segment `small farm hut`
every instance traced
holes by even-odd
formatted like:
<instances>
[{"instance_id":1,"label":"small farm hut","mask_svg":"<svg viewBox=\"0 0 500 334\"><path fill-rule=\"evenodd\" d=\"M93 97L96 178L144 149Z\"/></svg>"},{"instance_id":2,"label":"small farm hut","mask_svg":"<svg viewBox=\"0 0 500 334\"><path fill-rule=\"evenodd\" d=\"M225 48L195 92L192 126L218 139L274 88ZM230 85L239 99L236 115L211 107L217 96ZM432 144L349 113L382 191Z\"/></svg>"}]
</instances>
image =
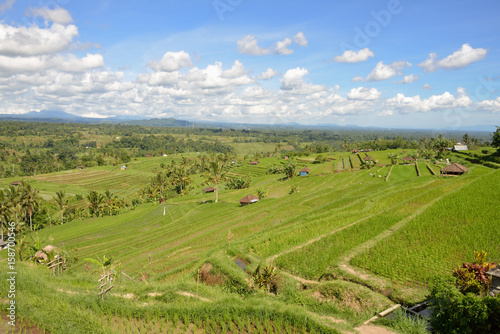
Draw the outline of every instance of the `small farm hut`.
<instances>
[{"instance_id":1,"label":"small farm hut","mask_svg":"<svg viewBox=\"0 0 500 334\"><path fill-rule=\"evenodd\" d=\"M216 189L212 187L207 187L206 189L205 187L202 191L206 193L212 193L216 191Z\"/></svg>"},{"instance_id":2,"label":"small farm hut","mask_svg":"<svg viewBox=\"0 0 500 334\"><path fill-rule=\"evenodd\" d=\"M353 154L356 154L360 152L358 151L360 150L354 149L350 152Z\"/></svg>"},{"instance_id":3,"label":"small farm hut","mask_svg":"<svg viewBox=\"0 0 500 334\"><path fill-rule=\"evenodd\" d=\"M456 151L464 151L468 150L468 146L466 145L454 145L453 150Z\"/></svg>"},{"instance_id":4,"label":"small farm hut","mask_svg":"<svg viewBox=\"0 0 500 334\"><path fill-rule=\"evenodd\" d=\"M36 252L34 256L38 261L47 261L48 259L48 255L46 254L49 254L54 251L55 252L57 252L58 249L54 246L50 245L48 245L43 248L43 249Z\"/></svg>"},{"instance_id":5,"label":"small farm hut","mask_svg":"<svg viewBox=\"0 0 500 334\"><path fill-rule=\"evenodd\" d=\"M120 170L126 170L127 168L127 166L122 166L121 165Z\"/></svg>"},{"instance_id":6,"label":"small farm hut","mask_svg":"<svg viewBox=\"0 0 500 334\"><path fill-rule=\"evenodd\" d=\"M500 268L495 268L485 273L491 275L492 278L489 292L488 293L489 296L493 297L499 294L500 294Z\"/></svg>"},{"instance_id":7,"label":"small farm hut","mask_svg":"<svg viewBox=\"0 0 500 334\"><path fill-rule=\"evenodd\" d=\"M78 168L77 169L81 170L86 168L84 167L86 166L81 165L76 167Z\"/></svg>"},{"instance_id":8,"label":"small farm hut","mask_svg":"<svg viewBox=\"0 0 500 334\"><path fill-rule=\"evenodd\" d=\"M370 156L368 155L363 158L365 161L371 161L374 159Z\"/></svg>"},{"instance_id":9,"label":"small farm hut","mask_svg":"<svg viewBox=\"0 0 500 334\"><path fill-rule=\"evenodd\" d=\"M9 184L13 186L17 186L21 185L22 182L20 181L15 181Z\"/></svg>"},{"instance_id":10,"label":"small farm hut","mask_svg":"<svg viewBox=\"0 0 500 334\"><path fill-rule=\"evenodd\" d=\"M410 163L414 161L414 159L410 156L406 156L401 159L406 163Z\"/></svg>"},{"instance_id":11,"label":"small farm hut","mask_svg":"<svg viewBox=\"0 0 500 334\"><path fill-rule=\"evenodd\" d=\"M302 176L307 176L310 171L310 169L306 167L305 167L299 171L301 177Z\"/></svg>"},{"instance_id":12,"label":"small farm hut","mask_svg":"<svg viewBox=\"0 0 500 334\"><path fill-rule=\"evenodd\" d=\"M257 161L254 161L250 162L250 165L257 165L260 163Z\"/></svg>"},{"instance_id":13,"label":"small farm hut","mask_svg":"<svg viewBox=\"0 0 500 334\"><path fill-rule=\"evenodd\" d=\"M241 206L244 206L255 203L256 202L260 199L252 195L248 195L243 198L239 200Z\"/></svg>"},{"instance_id":14,"label":"small farm hut","mask_svg":"<svg viewBox=\"0 0 500 334\"><path fill-rule=\"evenodd\" d=\"M441 174L452 175L461 175L467 172L468 168L457 163L452 164L440 170Z\"/></svg>"}]
</instances>

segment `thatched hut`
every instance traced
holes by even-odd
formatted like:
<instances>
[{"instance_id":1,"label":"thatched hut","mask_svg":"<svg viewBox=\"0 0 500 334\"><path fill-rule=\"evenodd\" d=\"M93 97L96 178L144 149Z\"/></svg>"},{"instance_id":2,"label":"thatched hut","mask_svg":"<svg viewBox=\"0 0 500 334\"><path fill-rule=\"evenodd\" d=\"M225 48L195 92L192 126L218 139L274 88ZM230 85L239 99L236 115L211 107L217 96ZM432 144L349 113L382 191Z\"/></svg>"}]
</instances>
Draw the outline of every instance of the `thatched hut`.
<instances>
[{"instance_id":1,"label":"thatched hut","mask_svg":"<svg viewBox=\"0 0 500 334\"><path fill-rule=\"evenodd\" d=\"M371 156L367 155L363 158L363 159L368 162L373 161L373 158Z\"/></svg>"},{"instance_id":2,"label":"thatched hut","mask_svg":"<svg viewBox=\"0 0 500 334\"><path fill-rule=\"evenodd\" d=\"M411 163L415 160L410 156L406 156L402 158L403 162L407 163Z\"/></svg>"},{"instance_id":3,"label":"thatched hut","mask_svg":"<svg viewBox=\"0 0 500 334\"><path fill-rule=\"evenodd\" d=\"M461 175L467 172L468 168L457 163L455 163L453 164L448 166L442 169L441 169L440 173L442 174L449 175Z\"/></svg>"},{"instance_id":4,"label":"thatched hut","mask_svg":"<svg viewBox=\"0 0 500 334\"><path fill-rule=\"evenodd\" d=\"M310 169L306 167L305 167L299 171L301 177L302 176L307 176L310 171Z\"/></svg>"},{"instance_id":5,"label":"thatched hut","mask_svg":"<svg viewBox=\"0 0 500 334\"><path fill-rule=\"evenodd\" d=\"M250 165L257 165L260 163L257 161L254 161L250 162Z\"/></svg>"},{"instance_id":6,"label":"thatched hut","mask_svg":"<svg viewBox=\"0 0 500 334\"><path fill-rule=\"evenodd\" d=\"M50 254L52 252L57 252L57 247L50 245L48 245L43 248L43 249L36 252L34 256L38 261L47 261L48 259L48 255L46 254Z\"/></svg>"},{"instance_id":7,"label":"thatched hut","mask_svg":"<svg viewBox=\"0 0 500 334\"><path fill-rule=\"evenodd\" d=\"M241 206L244 206L255 203L256 202L260 199L252 195L248 195L243 198L239 200Z\"/></svg>"},{"instance_id":8,"label":"thatched hut","mask_svg":"<svg viewBox=\"0 0 500 334\"><path fill-rule=\"evenodd\" d=\"M216 189L212 187L209 187L202 189L203 192L208 193L212 193L216 191Z\"/></svg>"},{"instance_id":9,"label":"thatched hut","mask_svg":"<svg viewBox=\"0 0 500 334\"><path fill-rule=\"evenodd\" d=\"M22 181L15 181L9 184L13 186L17 186L21 185Z\"/></svg>"}]
</instances>

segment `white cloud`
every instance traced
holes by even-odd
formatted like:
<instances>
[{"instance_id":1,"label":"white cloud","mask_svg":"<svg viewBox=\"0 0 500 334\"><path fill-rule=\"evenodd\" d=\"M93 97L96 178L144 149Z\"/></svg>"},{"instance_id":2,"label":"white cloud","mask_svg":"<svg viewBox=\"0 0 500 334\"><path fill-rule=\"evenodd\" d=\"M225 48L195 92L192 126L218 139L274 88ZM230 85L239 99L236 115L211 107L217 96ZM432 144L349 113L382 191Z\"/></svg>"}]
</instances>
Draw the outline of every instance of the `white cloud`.
<instances>
[{"instance_id":1,"label":"white cloud","mask_svg":"<svg viewBox=\"0 0 500 334\"><path fill-rule=\"evenodd\" d=\"M388 99L385 103L385 107L390 110L397 109L400 113L404 114L417 112L421 112L425 113L431 111L441 110L455 108L468 107L472 105L472 101L463 88L459 87L455 96L447 92L440 95L434 95L426 99L421 99L419 95L411 97L406 97L403 93L398 93L394 98Z\"/></svg>"},{"instance_id":2,"label":"white cloud","mask_svg":"<svg viewBox=\"0 0 500 334\"><path fill-rule=\"evenodd\" d=\"M369 57L374 57L374 53L368 48L363 48L365 49L362 49L357 52L349 50L347 50L340 56L333 57L336 62L345 63L357 63L367 61Z\"/></svg>"},{"instance_id":3,"label":"white cloud","mask_svg":"<svg viewBox=\"0 0 500 334\"><path fill-rule=\"evenodd\" d=\"M48 21L64 25L66 25L74 21L69 12L63 8L59 7L54 9L44 8L30 8L25 12L29 16L41 17Z\"/></svg>"},{"instance_id":4,"label":"white cloud","mask_svg":"<svg viewBox=\"0 0 500 334\"><path fill-rule=\"evenodd\" d=\"M282 79L281 80L281 89L284 90L289 90L297 87L302 85L304 83L303 78L305 76L309 74L309 73L308 69L296 67L298 68L288 70L284 75Z\"/></svg>"},{"instance_id":5,"label":"white cloud","mask_svg":"<svg viewBox=\"0 0 500 334\"><path fill-rule=\"evenodd\" d=\"M292 39L286 37L284 40L276 42L274 45L268 48L263 48L258 45L258 40L252 35L247 35L242 39L237 41L236 43L238 46L238 50L240 54L254 55L259 56L272 54L283 55L288 55L293 53L294 51L288 48L292 43ZM307 46L308 42L303 33L300 32L293 37L293 42L299 45L303 46Z\"/></svg>"},{"instance_id":6,"label":"white cloud","mask_svg":"<svg viewBox=\"0 0 500 334\"><path fill-rule=\"evenodd\" d=\"M293 53L293 50L287 48L290 46L292 42L289 38L287 38L282 41L278 41L273 51L271 51L275 54L288 55Z\"/></svg>"},{"instance_id":7,"label":"white cloud","mask_svg":"<svg viewBox=\"0 0 500 334\"><path fill-rule=\"evenodd\" d=\"M477 104L479 110L488 111L494 113L500 112L500 97L498 97L494 100L486 100L482 101Z\"/></svg>"},{"instance_id":8,"label":"white cloud","mask_svg":"<svg viewBox=\"0 0 500 334\"><path fill-rule=\"evenodd\" d=\"M411 75L404 76L404 78L400 81L397 83L402 84L406 84L413 83L419 80L420 77L417 75L409 74Z\"/></svg>"},{"instance_id":9,"label":"white cloud","mask_svg":"<svg viewBox=\"0 0 500 334\"><path fill-rule=\"evenodd\" d=\"M387 65L380 61L366 78L358 77L353 78L353 81L381 81L389 79L397 75L402 75L402 70L406 67L412 67L411 63L404 61L396 61L391 64Z\"/></svg>"},{"instance_id":10,"label":"white cloud","mask_svg":"<svg viewBox=\"0 0 500 334\"><path fill-rule=\"evenodd\" d=\"M187 68L193 66L191 59L188 53L184 51L177 52L166 52L160 61L151 61L148 63L149 67L156 71L172 72L183 68Z\"/></svg>"},{"instance_id":11,"label":"white cloud","mask_svg":"<svg viewBox=\"0 0 500 334\"><path fill-rule=\"evenodd\" d=\"M301 46L306 47L308 46L308 41L305 36L303 32L299 32L293 37L293 41L297 44Z\"/></svg>"},{"instance_id":12,"label":"white cloud","mask_svg":"<svg viewBox=\"0 0 500 334\"><path fill-rule=\"evenodd\" d=\"M261 73L261 75L256 79L267 80L271 79L274 77L279 75L279 72L276 70L271 69L273 68L268 68L266 71Z\"/></svg>"},{"instance_id":13,"label":"white cloud","mask_svg":"<svg viewBox=\"0 0 500 334\"><path fill-rule=\"evenodd\" d=\"M434 87L429 84L425 83L427 84L425 84L421 87L426 90L432 90Z\"/></svg>"},{"instance_id":14,"label":"white cloud","mask_svg":"<svg viewBox=\"0 0 500 334\"><path fill-rule=\"evenodd\" d=\"M4 13L6 11L11 9L16 0L7 0L0 4L0 13Z\"/></svg>"},{"instance_id":15,"label":"white cloud","mask_svg":"<svg viewBox=\"0 0 500 334\"><path fill-rule=\"evenodd\" d=\"M474 49L468 44L463 44L461 48L445 58L437 61L438 57L436 53L430 53L428 59L417 65L422 68L423 68L425 72L433 72L440 68L446 70L454 70L458 69L463 68L472 63L483 59L487 55L488 51L486 49L480 48Z\"/></svg>"},{"instance_id":16,"label":"white cloud","mask_svg":"<svg viewBox=\"0 0 500 334\"><path fill-rule=\"evenodd\" d=\"M379 99L382 93L375 88L371 88L359 87L358 88L354 88L347 94L347 98L351 100L373 101Z\"/></svg>"},{"instance_id":17,"label":"white cloud","mask_svg":"<svg viewBox=\"0 0 500 334\"><path fill-rule=\"evenodd\" d=\"M37 26L25 27L16 27L0 23L0 55L9 56L29 56L51 54L63 51L67 49L71 42L78 34L78 30L76 26L72 25L65 26L55 23L49 28L41 28Z\"/></svg>"}]
</instances>

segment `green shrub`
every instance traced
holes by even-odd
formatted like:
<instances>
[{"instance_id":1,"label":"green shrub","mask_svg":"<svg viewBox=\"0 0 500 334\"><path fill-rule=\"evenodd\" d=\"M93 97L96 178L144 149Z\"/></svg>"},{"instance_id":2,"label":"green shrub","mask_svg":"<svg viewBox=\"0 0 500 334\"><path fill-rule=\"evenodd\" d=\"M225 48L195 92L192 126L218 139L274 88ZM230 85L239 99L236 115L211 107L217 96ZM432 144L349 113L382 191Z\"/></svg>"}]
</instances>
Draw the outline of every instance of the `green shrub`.
<instances>
[{"instance_id":1,"label":"green shrub","mask_svg":"<svg viewBox=\"0 0 500 334\"><path fill-rule=\"evenodd\" d=\"M500 333L500 302L500 298L496 297L483 297L477 296L471 293L464 295L454 286L454 282L446 279L441 279L434 282L431 288L430 298L433 312L431 320L431 324L434 330L438 333L454 334L463 333L479 334L480 333Z\"/></svg>"}]
</instances>

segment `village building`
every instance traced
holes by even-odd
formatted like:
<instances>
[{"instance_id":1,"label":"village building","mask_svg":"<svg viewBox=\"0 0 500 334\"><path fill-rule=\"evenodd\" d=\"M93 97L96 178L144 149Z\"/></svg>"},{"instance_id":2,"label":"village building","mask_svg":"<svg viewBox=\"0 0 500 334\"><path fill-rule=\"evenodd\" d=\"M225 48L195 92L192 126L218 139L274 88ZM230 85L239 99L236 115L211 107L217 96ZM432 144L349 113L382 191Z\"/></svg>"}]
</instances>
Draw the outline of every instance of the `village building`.
<instances>
[{"instance_id":1,"label":"village building","mask_svg":"<svg viewBox=\"0 0 500 334\"><path fill-rule=\"evenodd\" d=\"M456 151L466 151L468 150L468 146L466 145L456 144L458 145L454 145L453 150Z\"/></svg>"},{"instance_id":2,"label":"village building","mask_svg":"<svg viewBox=\"0 0 500 334\"><path fill-rule=\"evenodd\" d=\"M21 185L22 181L15 181L9 184L13 186L17 186Z\"/></svg>"},{"instance_id":3,"label":"village building","mask_svg":"<svg viewBox=\"0 0 500 334\"><path fill-rule=\"evenodd\" d=\"M310 169L306 167L305 167L299 171L301 177L302 176L307 176L310 171Z\"/></svg>"},{"instance_id":4,"label":"village building","mask_svg":"<svg viewBox=\"0 0 500 334\"><path fill-rule=\"evenodd\" d=\"M406 163L411 163L415 160L410 156L406 156L402 158L403 162Z\"/></svg>"},{"instance_id":5,"label":"village building","mask_svg":"<svg viewBox=\"0 0 500 334\"><path fill-rule=\"evenodd\" d=\"M239 200L241 206L244 206L255 203L260 199L252 195L247 195L247 196Z\"/></svg>"}]
</instances>

